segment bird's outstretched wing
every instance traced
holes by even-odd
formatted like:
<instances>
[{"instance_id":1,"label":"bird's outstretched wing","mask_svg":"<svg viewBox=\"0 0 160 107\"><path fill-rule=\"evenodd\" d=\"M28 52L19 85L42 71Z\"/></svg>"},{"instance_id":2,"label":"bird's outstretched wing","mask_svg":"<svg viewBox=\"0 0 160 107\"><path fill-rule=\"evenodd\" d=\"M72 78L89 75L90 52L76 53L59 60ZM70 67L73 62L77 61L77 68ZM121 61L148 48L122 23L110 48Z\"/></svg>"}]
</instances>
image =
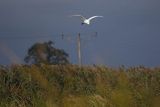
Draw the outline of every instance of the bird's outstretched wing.
<instances>
[{"instance_id":1,"label":"bird's outstretched wing","mask_svg":"<svg viewBox=\"0 0 160 107\"><path fill-rule=\"evenodd\" d=\"M90 20L91 20L97 17L104 17L102 16L93 16L87 19Z\"/></svg>"},{"instance_id":2,"label":"bird's outstretched wing","mask_svg":"<svg viewBox=\"0 0 160 107\"><path fill-rule=\"evenodd\" d=\"M86 18L84 16L80 15L70 15L72 16L76 16L80 17L82 21L86 20Z\"/></svg>"}]
</instances>

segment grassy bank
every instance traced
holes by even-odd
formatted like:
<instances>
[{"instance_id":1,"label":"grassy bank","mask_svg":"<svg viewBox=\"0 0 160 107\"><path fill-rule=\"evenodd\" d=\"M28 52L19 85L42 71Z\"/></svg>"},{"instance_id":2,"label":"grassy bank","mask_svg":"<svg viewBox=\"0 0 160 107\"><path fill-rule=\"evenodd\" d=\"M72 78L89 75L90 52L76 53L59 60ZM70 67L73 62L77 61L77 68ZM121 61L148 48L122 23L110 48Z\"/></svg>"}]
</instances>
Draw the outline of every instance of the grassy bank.
<instances>
[{"instance_id":1,"label":"grassy bank","mask_svg":"<svg viewBox=\"0 0 160 107\"><path fill-rule=\"evenodd\" d=\"M80 69L75 65L34 65L30 66L24 65L14 65L9 67L0 66L0 107L159 107L160 103L160 68L152 68L139 67L127 68L121 67L117 69L110 68L103 66L85 66Z\"/></svg>"}]
</instances>

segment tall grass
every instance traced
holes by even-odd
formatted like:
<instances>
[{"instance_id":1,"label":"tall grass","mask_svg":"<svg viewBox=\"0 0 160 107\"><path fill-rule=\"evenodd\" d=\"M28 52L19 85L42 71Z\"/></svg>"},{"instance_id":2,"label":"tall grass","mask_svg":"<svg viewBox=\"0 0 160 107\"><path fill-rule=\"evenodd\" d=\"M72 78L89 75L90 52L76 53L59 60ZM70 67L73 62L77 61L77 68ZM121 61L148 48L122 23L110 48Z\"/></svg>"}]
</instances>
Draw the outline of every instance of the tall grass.
<instances>
[{"instance_id":1,"label":"tall grass","mask_svg":"<svg viewBox=\"0 0 160 107\"><path fill-rule=\"evenodd\" d=\"M122 67L115 69L103 66L85 66L80 69L77 65L45 65L41 64L39 65L20 65L4 66L0 66L0 107L159 107L160 103L160 68L146 68L141 66L137 67L126 68Z\"/></svg>"}]
</instances>

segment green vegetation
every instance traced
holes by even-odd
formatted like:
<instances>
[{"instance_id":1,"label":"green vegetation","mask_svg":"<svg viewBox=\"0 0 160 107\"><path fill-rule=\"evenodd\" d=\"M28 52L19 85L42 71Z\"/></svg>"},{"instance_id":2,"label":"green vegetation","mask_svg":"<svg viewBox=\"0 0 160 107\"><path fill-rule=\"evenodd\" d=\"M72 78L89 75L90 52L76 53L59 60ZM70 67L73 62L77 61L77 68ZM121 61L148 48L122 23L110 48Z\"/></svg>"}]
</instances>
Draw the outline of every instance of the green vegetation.
<instances>
[{"instance_id":1,"label":"green vegetation","mask_svg":"<svg viewBox=\"0 0 160 107\"><path fill-rule=\"evenodd\" d=\"M141 67L127 68L121 67L117 69L110 68L103 66L85 66L80 69L77 65L52 65L40 64L38 65L20 65L4 66L0 66L0 107L159 107L160 103L160 68L149 68Z\"/></svg>"}]
</instances>

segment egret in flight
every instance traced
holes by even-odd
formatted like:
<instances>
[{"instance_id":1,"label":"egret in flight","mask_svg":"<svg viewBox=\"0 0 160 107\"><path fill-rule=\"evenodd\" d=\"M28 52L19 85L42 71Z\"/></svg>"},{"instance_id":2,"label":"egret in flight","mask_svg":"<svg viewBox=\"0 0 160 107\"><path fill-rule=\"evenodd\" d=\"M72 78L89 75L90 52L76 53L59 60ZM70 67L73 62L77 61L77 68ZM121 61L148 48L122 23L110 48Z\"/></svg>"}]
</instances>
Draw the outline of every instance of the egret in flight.
<instances>
[{"instance_id":1,"label":"egret in flight","mask_svg":"<svg viewBox=\"0 0 160 107\"><path fill-rule=\"evenodd\" d=\"M104 17L102 16L93 16L89 18L85 18L84 16L80 15L70 15L72 16L76 16L81 18L82 22L81 24L83 24L81 25L85 24L89 25L91 20L98 17Z\"/></svg>"}]
</instances>

